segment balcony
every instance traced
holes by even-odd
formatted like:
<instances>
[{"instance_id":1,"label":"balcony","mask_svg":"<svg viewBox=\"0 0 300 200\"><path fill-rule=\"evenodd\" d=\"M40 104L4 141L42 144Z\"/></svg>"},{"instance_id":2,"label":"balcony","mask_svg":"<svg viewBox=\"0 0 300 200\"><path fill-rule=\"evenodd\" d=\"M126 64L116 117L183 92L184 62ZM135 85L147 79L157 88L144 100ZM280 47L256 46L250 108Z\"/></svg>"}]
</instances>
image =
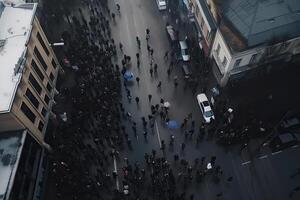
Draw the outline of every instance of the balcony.
<instances>
[{"instance_id":1,"label":"balcony","mask_svg":"<svg viewBox=\"0 0 300 200\"><path fill-rule=\"evenodd\" d=\"M220 59L218 54L216 50L213 50L213 56L220 71L222 75L225 73L225 67L221 60Z\"/></svg>"}]
</instances>

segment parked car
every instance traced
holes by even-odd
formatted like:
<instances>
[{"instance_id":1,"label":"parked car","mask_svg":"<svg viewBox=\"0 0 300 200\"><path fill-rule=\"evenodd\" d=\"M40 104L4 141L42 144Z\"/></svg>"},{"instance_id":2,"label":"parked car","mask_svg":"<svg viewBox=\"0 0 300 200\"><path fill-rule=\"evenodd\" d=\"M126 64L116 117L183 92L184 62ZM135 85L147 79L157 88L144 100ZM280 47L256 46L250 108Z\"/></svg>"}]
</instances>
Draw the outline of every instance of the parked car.
<instances>
[{"instance_id":1,"label":"parked car","mask_svg":"<svg viewBox=\"0 0 300 200\"><path fill-rule=\"evenodd\" d=\"M181 54L182 60L186 62L190 60L190 57L187 44L186 41L179 41L179 45Z\"/></svg>"},{"instance_id":2,"label":"parked car","mask_svg":"<svg viewBox=\"0 0 300 200\"><path fill-rule=\"evenodd\" d=\"M291 129L295 130L300 129L300 118L296 117L292 117L292 118L287 119L283 121L282 122L279 127L282 130Z\"/></svg>"},{"instance_id":3,"label":"parked car","mask_svg":"<svg viewBox=\"0 0 300 200\"><path fill-rule=\"evenodd\" d=\"M183 63L182 65L182 69L184 76L184 77L186 80L190 78L191 74L189 65L187 63Z\"/></svg>"},{"instance_id":4,"label":"parked car","mask_svg":"<svg viewBox=\"0 0 300 200\"><path fill-rule=\"evenodd\" d=\"M277 151L280 150L290 147L297 144L299 141L299 135L288 132L284 133L282 133L280 134L271 141L270 144L270 145L272 149Z\"/></svg>"},{"instance_id":5,"label":"parked car","mask_svg":"<svg viewBox=\"0 0 300 200\"><path fill-rule=\"evenodd\" d=\"M159 10L166 10L167 8L167 4L166 0L156 0L157 5Z\"/></svg>"},{"instance_id":6,"label":"parked car","mask_svg":"<svg viewBox=\"0 0 300 200\"><path fill-rule=\"evenodd\" d=\"M166 26L166 30L168 38L172 44L173 44L177 43L178 39L177 34L172 25L167 24Z\"/></svg>"},{"instance_id":7,"label":"parked car","mask_svg":"<svg viewBox=\"0 0 300 200\"><path fill-rule=\"evenodd\" d=\"M204 119L206 124L211 122L211 119L215 119L214 115L209 102L207 96L203 93L197 95L197 100L201 111Z\"/></svg>"}]
</instances>

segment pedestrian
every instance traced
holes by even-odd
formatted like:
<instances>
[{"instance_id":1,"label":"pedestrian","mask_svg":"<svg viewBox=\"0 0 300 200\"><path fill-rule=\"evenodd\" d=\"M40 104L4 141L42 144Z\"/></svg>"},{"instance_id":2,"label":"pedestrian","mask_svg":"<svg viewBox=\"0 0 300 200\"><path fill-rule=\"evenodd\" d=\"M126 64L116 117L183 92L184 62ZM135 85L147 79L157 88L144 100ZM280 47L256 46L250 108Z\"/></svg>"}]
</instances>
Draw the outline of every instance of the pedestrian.
<instances>
[{"instance_id":1,"label":"pedestrian","mask_svg":"<svg viewBox=\"0 0 300 200\"><path fill-rule=\"evenodd\" d=\"M115 13L112 13L111 15L114 22L115 22Z\"/></svg>"},{"instance_id":2,"label":"pedestrian","mask_svg":"<svg viewBox=\"0 0 300 200\"><path fill-rule=\"evenodd\" d=\"M169 67L167 70L168 79L170 77L171 73L171 69Z\"/></svg>"},{"instance_id":3,"label":"pedestrian","mask_svg":"<svg viewBox=\"0 0 300 200\"><path fill-rule=\"evenodd\" d=\"M153 68L151 67L149 71L150 71L150 74L152 78L153 76Z\"/></svg>"},{"instance_id":4,"label":"pedestrian","mask_svg":"<svg viewBox=\"0 0 300 200\"><path fill-rule=\"evenodd\" d=\"M185 147L185 143L182 143L181 146L181 150L184 151Z\"/></svg>"},{"instance_id":5,"label":"pedestrian","mask_svg":"<svg viewBox=\"0 0 300 200\"><path fill-rule=\"evenodd\" d=\"M157 73L158 66L155 62L154 67L154 72Z\"/></svg>"},{"instance_id":6,"label":"pedestrian","mask_svg":"<svg viewBox=\"0 0 300 200\"><path fill-rule=\"evenodd\" d=\"M228 182L232 182L233 178L232 176L228 177L227 180Z\"/></svg>"},{"instance_id":7,"label":"pedestrian","mask_svg":"<svg viewBox=\"0 0 300 200\"><path fill-rule=\"evenodd\" d=\"M161 89L162 82L160 80L157 86L157 88Z\"/></svg>"},{"instance_id":8,"label":"pedestrian","mask_svg":"<svg viewBox=\"0 0 300 200\"><path fill-rule=\"evenodd\" d=\"M153 58L154 50L155 49L151 48L150 51L151 58Z\"/></svg>"},{"instance_id":9,"label":"pedestrian","mask_svg":"<svg viewBox=\"0 0 300 200\"><path fill-rule=\"evenodd\" d=\"M137 44L139 49L141 49L141 42L138 36L136 36L136 38Z\"/></svg>"},{"instance_id":10,"label":"pedestrian","mask_svg":"<svg viewBox=\"0 0 300 200\"><path fill-rule=\"evenodd\" d=\"M120 5L118 4L116 4L116 7L119 14L120 14Z\"/></svg>"},{"instance_id":11,"label":"pedestrian","mask_svg":"<svg viewBox=\"0 0 300 200\"><path fill-rule=\"evenodd\" d=\"M166 51L164 55L164 60L167 61L168 59L168 53L170 52Z\"/></svg>"},{"instance_id":12,"label":"pedestrian","mask_svg":"<svg viewBox=\"0 0 300 200\"><path fill-rule=\"evenodd\" d=\"M149 102L151 102L152 96L150 93L148 96Z\"/></svg>"},{"instance_id":13,"label":"pedestrian","mask_svg":"<svg viewBox=\"0 0 300 200\"><path fill-rule=\"evenodd\" d=\"M120 51L123 53L123 46L121 42L119 44Z\"/></svg>"},{"instance_id":14,"label":"pedestrian","mask_svg":"<svg viewBox=\"0 0 300 200\"><path fill-rule=\"evenodd\" d=\"M174 85L176 89L178 85L178 84L177 80L175 83L174 81Z\"/></svg>"},{"instance_id":15,"label":"pedestrian","mask_svg":"<svg viewBox=\"0 0 300 200\"><path fill-rule=\"evenodd\" d=\"M135 100L138 105L139 103L139 97L136 97Z\"/></svg>"},{"instance_id":16,"label":"pedestrian","mask_svg":"<svg viewBox=\"0 0 300 200\"><path fill-rule=\"evenodd\" d=\"M136 81L139 86L139 84L140 78L138 77L136 77Z\"/></svg>"}]
</instances>

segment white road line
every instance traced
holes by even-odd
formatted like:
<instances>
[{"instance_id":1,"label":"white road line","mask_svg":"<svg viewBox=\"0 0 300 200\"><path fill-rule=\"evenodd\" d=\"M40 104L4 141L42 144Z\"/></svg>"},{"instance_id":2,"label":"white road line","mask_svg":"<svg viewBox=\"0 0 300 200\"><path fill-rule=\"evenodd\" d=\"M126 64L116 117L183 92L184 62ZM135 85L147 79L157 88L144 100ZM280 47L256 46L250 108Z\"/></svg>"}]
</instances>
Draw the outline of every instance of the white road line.
<instances>
[{"instance_id":1,"label":"white road line","mask_svg":"<svg viewBox=\"0 0 300 200\"><path fill-rule=\"evenodd\" d=\"M282 152L282 150L279 151L271 153L273 154L271 155L275 155L278 154Z\"/></svg>"},{"instance_id":2,"label":"white road line","mask_svg":"<svg viewBox=\"0 0 300 200\"><path fill-rule=\"evenodd\" d=\"M299 145L296 145L292 146L292 148L297 148L298 146Z\"/></svg>"},{"instance_id":3,"label":"white road line","mask_svg":"<svg viewBox=\"0 0 300 200\"><path fill-rule=\"evenodd\" d=\"M117 168L117 163L115 155L113 158L114 160L113 159L114 163L114 171L118 173ZM116 180L116 184L117 190L121 189L119 187L119 179L117 175Z\"/></svg>"},{"instance_id":4,"label":"white road line","mask_svg":"<svg viewBox=\"0 0 300 200\"><path fill-rule=\"evenodd\" d=\"M160 149L161 147L161 142L160 135L157 123L156 119L155 121L155 126L156 130L159 143Z\"/></svg>"},{"instance_id":5,"label":"white road line","mask_svg":"<svg viewBox=\"0 0 300 200\"><path fill-rule=\"evenodd\" d=\"M246 165L251 163L251 161L245 161L247 162L243 162L242 165Z\"/></svg>"},{"instance_id":6,"label":"white road line","mask_svg":"<svg viewBox=\"0 0 300 200\"><path fill-rule=\"evenodd\" d=\"M268 157L268 155L264 155L264 156L259 157L259 159L263 159Z\"/></svg>"}]
</instances>

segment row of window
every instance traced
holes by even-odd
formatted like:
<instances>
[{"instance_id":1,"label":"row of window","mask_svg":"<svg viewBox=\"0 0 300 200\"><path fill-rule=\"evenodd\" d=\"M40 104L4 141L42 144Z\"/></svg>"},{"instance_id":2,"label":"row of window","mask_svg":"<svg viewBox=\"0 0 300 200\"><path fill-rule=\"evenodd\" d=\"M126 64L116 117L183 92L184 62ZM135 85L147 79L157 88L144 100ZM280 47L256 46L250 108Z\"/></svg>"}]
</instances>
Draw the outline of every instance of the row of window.
<instances>
[{"instance_id":1,"label":"row of window","mask_svg":"<svg viewBox=\"0 0 300 200\"><path fill-rule=\"evenodd\" d=\"M25 102L22 102L21 107L22 108L20 108L24 115L34 124L36 119L36 116L32 111L26 104ZM40 120L38 125L38 129L42 132L43 128L44 128L44 124L42 120ZM44 115L46 115L46 111L43 107L42 114ZM44 111L44 114L43 113Z\"/></svg>"}]
</instances>

